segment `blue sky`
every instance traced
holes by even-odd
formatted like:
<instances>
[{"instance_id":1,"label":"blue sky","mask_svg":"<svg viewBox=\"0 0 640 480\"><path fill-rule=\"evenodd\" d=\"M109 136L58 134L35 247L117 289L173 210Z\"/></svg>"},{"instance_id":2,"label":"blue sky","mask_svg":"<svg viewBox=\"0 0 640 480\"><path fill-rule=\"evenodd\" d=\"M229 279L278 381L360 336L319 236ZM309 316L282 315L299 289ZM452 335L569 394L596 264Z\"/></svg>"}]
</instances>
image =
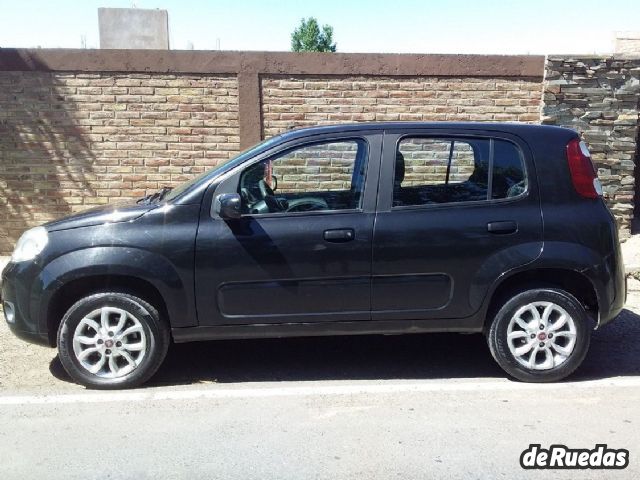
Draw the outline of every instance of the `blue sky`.
<instances>
[{"instance_id":1,"label":"blue sky","mask_svg":"<svg viewBox=\"0 0 640 480\"><path fill-rule=\"evenodd\" d=\"M350 0L211 0L207 1L153 0L122 1L118 0L0 0L0 47L80 48L83 35L89 48L99 47L97 7L163 8L169 11L171 49L216 49L218 42L222 50L289 50L291 32L302 17L315 16L319 21L333 25L339 52L350 52L544 54L549 53L605 53L613 51L614 32L640 30L640 0L480 0Z\"/></svg>"}]
</instances>

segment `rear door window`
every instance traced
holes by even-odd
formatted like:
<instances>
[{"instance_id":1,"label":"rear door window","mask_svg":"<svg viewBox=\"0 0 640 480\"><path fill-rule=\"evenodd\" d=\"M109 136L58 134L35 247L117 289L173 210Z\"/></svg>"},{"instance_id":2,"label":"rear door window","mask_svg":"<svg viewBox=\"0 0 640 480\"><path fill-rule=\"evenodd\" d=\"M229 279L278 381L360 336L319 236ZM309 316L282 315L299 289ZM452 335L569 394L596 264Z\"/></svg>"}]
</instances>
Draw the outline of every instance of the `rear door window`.
<instances>
[{"instance_id":1,"label":"rear door window","mask_svg":"<svg viewBox=\"0 0 640 480\"><path fill-rule=\"evenodd\" d=\"M514 197L523 193L526 189L526 178L522 154L515 144L503 140L487 138L455 138L405 137L400 140L396 153L394 176L393 207L469 202L477 202Z\"/></svg>"}]
</instances>

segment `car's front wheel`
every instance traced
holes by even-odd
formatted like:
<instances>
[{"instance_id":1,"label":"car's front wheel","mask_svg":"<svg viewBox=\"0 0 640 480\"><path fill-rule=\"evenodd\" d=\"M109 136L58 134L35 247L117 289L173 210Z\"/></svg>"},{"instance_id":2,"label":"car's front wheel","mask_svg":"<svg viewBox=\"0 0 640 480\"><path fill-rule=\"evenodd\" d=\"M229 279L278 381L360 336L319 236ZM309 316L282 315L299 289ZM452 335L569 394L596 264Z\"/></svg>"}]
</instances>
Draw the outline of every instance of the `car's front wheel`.
<instances>
[{"instance_id":1,"label":"car's front wheel","mask_svg":"<svg viewBox=\"0 0 640 480\"><path fill-rule=\"evenodd\" d=\"M591 321L584 307L569 293L556 288L535 288L520 292L504 302L495 316L488 333L488 342L492 355L499 365L510 375L522 381L533 382L548 382L560 380L571 374L584 360L590 343Z\"/></svg>"},{"instance_id":2,"label":"car's front wheel","mask_svg":"<svg viewBox=\"0 0 640 480\"><path fill-rule=\"evenodd\" d=\"M65 314L58 330L58 349L61 362L67 372L76 382L88 387L102 389L129 388L140 385L148 380L158 369L165 357L169 343L169 329L159 316L157 309L143 299L125 293L107 292L94 294L77 301Z\"/></svg>"}]
</instances>

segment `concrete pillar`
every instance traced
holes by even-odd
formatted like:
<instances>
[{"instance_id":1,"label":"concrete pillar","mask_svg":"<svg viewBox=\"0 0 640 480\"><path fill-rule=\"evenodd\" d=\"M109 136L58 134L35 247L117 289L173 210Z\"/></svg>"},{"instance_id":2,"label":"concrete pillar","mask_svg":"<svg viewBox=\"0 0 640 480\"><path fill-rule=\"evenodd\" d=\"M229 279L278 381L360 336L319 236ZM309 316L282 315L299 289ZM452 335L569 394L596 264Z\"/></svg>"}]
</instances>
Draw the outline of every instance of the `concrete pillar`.
<instances>
[{"instance_id":1,"label":"concrete pillar","mask_svg":"<svg viewBox=\"0 0 640 480\"><path fill-rule=\"evenodd\" d=\"M168 15L167 10L151 9L123 8L98 8L100 43L100 48L105 49L156 49L169 50Z\"/></svg>"}]
</instances>

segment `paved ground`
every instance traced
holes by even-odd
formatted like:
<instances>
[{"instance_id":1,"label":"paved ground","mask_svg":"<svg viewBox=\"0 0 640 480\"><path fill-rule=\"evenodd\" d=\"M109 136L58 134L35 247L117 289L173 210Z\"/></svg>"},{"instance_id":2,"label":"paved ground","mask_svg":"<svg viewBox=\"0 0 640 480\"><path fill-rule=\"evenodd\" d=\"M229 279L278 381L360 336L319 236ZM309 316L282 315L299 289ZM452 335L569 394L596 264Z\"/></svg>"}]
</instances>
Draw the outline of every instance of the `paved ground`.
<instances>
[{"instance_id":1,"label":"paved ground","mask_svg":"<svg viewBox=\"0 0 640 480\"><path fill-rule=\"evenodd\" d=\"M421 335L397 337L356 337L214 342L174 346L166 362L148 388L125 392L104 393L87 391L70 383L52 350L29 345L14 339L0 321L0 478L259 478L382 478L640 478L640 282L632 281L628 309L611 325L595 333L587 361L568 382L551 385L531 385L509 381L492 361L483 338L477 335ZM563 443L574 448L593 448L597 442L631 450L631 462L627 470L614 472L584 471L522 471L518 456L531 443Z\"/></svg>"},{"instance_id":2,"label":"paved ground","mask_svg":"<svg viewBox=\"0 0 640 480\"><path fill-rule=\"evenodd\" d=\"M628 273L640 274L640 235L633 235L622 244L622 251L626 269Z\"/></svg>"},{"instance_id":3,"label":"paved ground","mask_svg":"<svg viewBox=\"0 0 640 480\"><path fill-rule=\"evenodd\" d=\"M142 393L90 394L74 397L49 398L50 403L23 404L39 398L16 399L17 405L0 404L0 468L3 479L24 478L157 478L322 479L529 478L640 478L640 465L638 461L640 383L623 381L533 386L491 380L471 381L443 380L397 381L296 382L234 385L195 389L148 389ZM631 465L624 471L524 472L519 466L520 453L531 443L561 443L574 447L592 447L598 442L632 450Z\"/></svg>"}]
</instances>

